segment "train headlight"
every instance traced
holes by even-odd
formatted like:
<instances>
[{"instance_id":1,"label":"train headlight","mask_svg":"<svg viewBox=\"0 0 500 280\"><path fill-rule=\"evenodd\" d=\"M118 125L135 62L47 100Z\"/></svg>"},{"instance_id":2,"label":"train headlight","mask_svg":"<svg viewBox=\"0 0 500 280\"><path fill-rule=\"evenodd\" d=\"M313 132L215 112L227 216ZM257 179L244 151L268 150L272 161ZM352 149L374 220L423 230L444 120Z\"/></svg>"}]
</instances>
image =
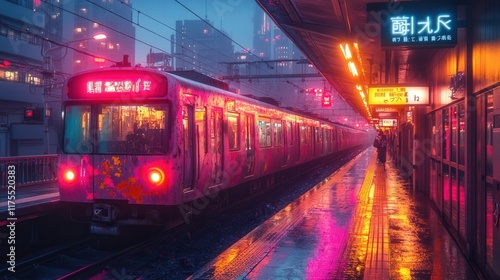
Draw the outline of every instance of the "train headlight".
<instances>
[{"instance_id":1,"label":"train headlight","mask_svg":"<svg viewBox=\"0 0 500 280\"><path fill-rule=\"evenodd\" d=\"M64 171L63 176L65 182L68 183L73 183L76 178L76 174L73 169L68 169Z\"/></svg>"},{"instance_id":2,"label":"train headlight","mask_svg":"<svg viewBox=\"0 0 500 280\"><path fill-rule=\"evenodd\" d=\"M165 178L163 171L157 168L152 168L148 170L148 178L149 182L155 185L160 185L164 180L164 176Z\"/></svg>"}]
</instances>

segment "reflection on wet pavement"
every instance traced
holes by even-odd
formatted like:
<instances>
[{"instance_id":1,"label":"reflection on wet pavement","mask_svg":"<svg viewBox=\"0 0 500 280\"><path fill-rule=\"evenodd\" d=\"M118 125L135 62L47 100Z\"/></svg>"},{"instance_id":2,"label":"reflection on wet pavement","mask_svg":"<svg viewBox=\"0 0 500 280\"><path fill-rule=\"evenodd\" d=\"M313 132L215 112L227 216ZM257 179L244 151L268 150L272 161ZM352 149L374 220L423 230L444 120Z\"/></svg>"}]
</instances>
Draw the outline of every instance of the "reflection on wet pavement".
<instances>
[{"instance_id":1,"label":"reflection on wet pavement","mask_svg":"<svg viewBox=\"0 0 500 280\"><path fill-rule=\"evenodd\" d=\"M385 166L376 162L373 148L369 148L348 164L316 186L244 237L191 277L193 279L397 279L475 279L475 276L459 250L423 197L413 193L410 185L400 178L389 161Z\"/></svg>"}]
</instances>

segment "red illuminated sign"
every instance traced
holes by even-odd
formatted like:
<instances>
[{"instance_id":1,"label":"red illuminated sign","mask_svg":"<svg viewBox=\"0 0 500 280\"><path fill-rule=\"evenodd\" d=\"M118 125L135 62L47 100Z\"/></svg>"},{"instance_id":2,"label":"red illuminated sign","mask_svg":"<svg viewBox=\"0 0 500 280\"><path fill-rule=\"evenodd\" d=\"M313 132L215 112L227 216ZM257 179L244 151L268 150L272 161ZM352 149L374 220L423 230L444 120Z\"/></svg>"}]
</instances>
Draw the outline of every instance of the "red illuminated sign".
<instances>
[{"instance_id":1,"label":"red illuminated sign","mask_svg":"<svg viewBox=\"0 0 500 280\"><path fill-rule=\"evenodd\" d=\"M167 95L167 78L163 75L156 72L145 70L126 70L119 69L115 70L106 70L84 73L70 78L67 85L67 93L69 98L124 98L147 97L159 97Z\"/></svg>"},{"instance_id":2,"label":"red illuminated sign","mask_svg":"<svg viewBox=\"0 0 500 280\"><path fill-rule=\"evenodd\" d=\"M0 68L10 68L11 64L10 61L6 60L3 60L1 64L0 62Z\"/></svg>"},{"instance_id":3,"label":"red illuminated sign","mask_svg":"<svg viewBox=\"0 0 500 280\"><path fill-rule=\"evenodd\" d=\"M332 106L332 97L333 96L326 94L322 96L322 107L328 107Z\"/></svg>"},{"instance_id":4,"label":"red illuminated sign","mask_svg":"<svg viewBox=\"0 0 500 280\"><path fill-rule=\"evenodd\" d=\"M136 80L109 80L105 79L92 81L87 81L86 88L86 93L90 94L113 93L125 93L127 92L132 93L147 92L151 92L152 88L152 81L138 79Z\"/></svg>"},{"instance_id":5,"label":"red illuminated sign","mask_svg":"<svg viewBox=\"0 0 500 280\"><path fill-rule=\"evenodd\" d=\"M25 117L29 118L33 117L34 113L33 115L33 110L31 109L26 109L25 112Z\"/></svg>"}]
</instances>

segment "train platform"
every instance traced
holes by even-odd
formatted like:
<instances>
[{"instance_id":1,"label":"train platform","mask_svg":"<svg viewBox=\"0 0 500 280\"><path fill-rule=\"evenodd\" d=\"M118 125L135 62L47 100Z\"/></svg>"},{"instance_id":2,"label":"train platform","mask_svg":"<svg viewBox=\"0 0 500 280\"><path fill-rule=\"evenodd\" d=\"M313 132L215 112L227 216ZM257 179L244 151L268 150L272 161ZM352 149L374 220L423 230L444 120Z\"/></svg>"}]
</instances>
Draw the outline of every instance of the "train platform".
<instances>
[{"instance_id":1,"label":"train platform","mask_svg":"<svg viewBox=\"0 0 500 280\"><path fill-rule=\"evenodd\" d=\"M37 215L44 210L46 210L58 207L57 203L59 202L59 190L57 181L53 182L42 183L25 186L16 186L14 195L16 199L8 199L8 188L6 187L0 188L0 217L4 217L0 221L0 226L8 222L5 218L8 214L9 210L14 210L14 215L19 220Z\"/></svg>"},{"instance_id":2,"label":"train platform","mask_svg":"<svg viewBox=\"0 0 500 280\"><path fill-rule=\"evenodd\" d=\"M375 149L371 146L354 159L249 233L195 273L188 279L479 279L473 269L436 214L427 198L413 191L411 185L402 178L390 159L385 164L377 163Z\"/></svg>"}]
</instances>

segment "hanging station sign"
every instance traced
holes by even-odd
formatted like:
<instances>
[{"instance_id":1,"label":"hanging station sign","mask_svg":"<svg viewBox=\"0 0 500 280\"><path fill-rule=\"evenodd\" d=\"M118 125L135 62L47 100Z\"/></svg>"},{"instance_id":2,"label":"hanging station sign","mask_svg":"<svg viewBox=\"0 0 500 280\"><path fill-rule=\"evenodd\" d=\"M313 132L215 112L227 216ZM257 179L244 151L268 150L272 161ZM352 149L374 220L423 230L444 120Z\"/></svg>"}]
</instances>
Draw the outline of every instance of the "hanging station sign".
<instances>
[{"instance_id":1,"label":"hanging station sign","mask_svg":"<svg viewBox=\"0 0 500 280\"><path fill-rule=\"evenodd\" d=\"M405 86L399 85L397 86L389 86L373 87L369 87L368 92L368 104L371 105L429 105L429 88L427 87Z\"/></svg>"},{"instance_id":2,"label":"hanging station sign","mask_svg":"<svg viewBox=\"0 0 500 280\"><path fill-rule=\"evenodd\" d=\"M381 44L384 47L451 47L457 44L457 7L452 2L446 3L438 2L416 1L400 1L396 2L374 3L367 4L367 9L369 21L375 24L380 24Z\"/></svg>"},{"instance_id":3,"label":"hanging station sign","mask_svg":"<svg viewBox=\"0 0 500 280\"><path fill-rule=\"evenodd\" d=\"M386 127L397 127L398 125L398 120L396 119L381 119L379 123L379 126Z\"/></svg>"}]
</instances>

